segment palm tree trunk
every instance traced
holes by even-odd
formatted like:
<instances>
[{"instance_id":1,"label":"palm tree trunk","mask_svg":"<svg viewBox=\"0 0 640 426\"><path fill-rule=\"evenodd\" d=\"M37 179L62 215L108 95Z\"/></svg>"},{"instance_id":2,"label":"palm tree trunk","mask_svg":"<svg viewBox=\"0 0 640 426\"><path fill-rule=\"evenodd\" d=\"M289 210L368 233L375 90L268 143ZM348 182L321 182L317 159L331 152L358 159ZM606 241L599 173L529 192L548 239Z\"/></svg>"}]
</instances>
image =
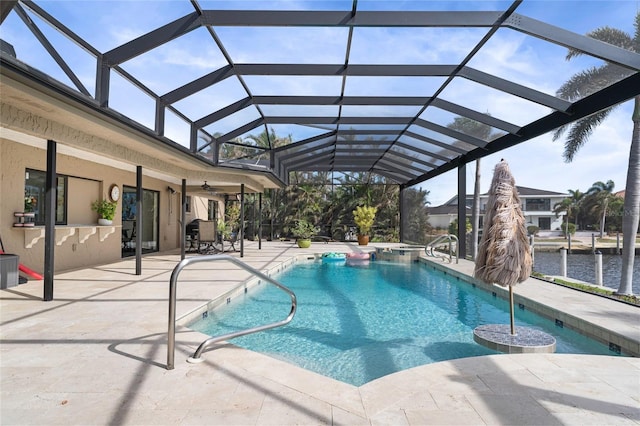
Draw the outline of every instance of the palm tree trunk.
<instances>
[{"instance_id":1,"label":"palm tree trunk","mask_svg":"<svg viewBox=\"0 0 640 426\"><path fill-rule=\"evenodd\" d=\"M472 224L471 247L472 259L475 260L477 255L478 249L479 216L480 214L480 179L481 175L480 168L480 158L476 162L476 167L475 180L473 202L472 220Z\"/></svg>"},{"instance_id":2,"label":"palm tree trunk","mask_svg":"<svg viewBox=\"0 0 640 426\"><path fill-rule=\"evenodd\" d=\"M619 294L633 294L633 272L635 249L635 243L636 235L640 219L640 96L635 96L634 110L632 118L633 122L633 130L626 184L622 230L623 234L622 267L620 285L618 291Z\"/></svg>"},{"instance_id":3,"label":"palm tree trunk","mask_svg":"<svg viewBox=\"0 0 640 426\"><path fill-rule=\"evenodd\" d=\"M606 216L608 204L608 199L605 199L603 208L601 221L600 224L600 238L604 238L604 233Z\"/></svg>"}]
</instances>

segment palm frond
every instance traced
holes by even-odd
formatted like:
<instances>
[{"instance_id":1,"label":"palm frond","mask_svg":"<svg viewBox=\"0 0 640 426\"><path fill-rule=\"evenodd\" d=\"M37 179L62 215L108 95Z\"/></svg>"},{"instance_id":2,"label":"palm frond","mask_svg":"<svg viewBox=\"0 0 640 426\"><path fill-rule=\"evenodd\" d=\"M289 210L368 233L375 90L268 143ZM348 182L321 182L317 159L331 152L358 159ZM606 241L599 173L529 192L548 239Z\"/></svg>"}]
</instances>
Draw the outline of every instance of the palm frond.
<instances>
[{"instance_id":1,"label":"palm frond","mask_svg":"<svg viewBox=\"0 0 640 426\"><path fill-rule=\"evenodd\" d=\"M565 149L563 156L567 163L571 162L577 152L586 142L593 131L602 121L606 119L609 114L615 107L611 107L576 121L570 125L570 130L564 145Z\"/></svg>"},{"instance_id":2,"label":"palm frond","mask_svg":"<svg viewBox=\"0 0 640 426\"><path fill-rule=\"evenodd\" d=\"M638 45L628 33L618 29L606 26L597 29L586 34L587 36L612 45L631 51L637 51ZM569 49L565 59L570 60L575 57L582 55L584 52L574 49Z\"/></svg>"},{"instance_id":3,"label":"palm frond","mask_svg":"<svg viewBox=\"0 0 640 426\"><path fill-rule=\"evenodd\" d=\"M640 10L636 15L634 24L635 28L634 40L635 46L635 51L640 54Z\"/></svg>"},{"instance_id":4,"label":"palm frond","mask_svg":"<svg viewBox=\"0 0 640 426\"><path fill-rule=\"evenodd\" d=\"M609 179L606 183L601 181L594 182L587 192L586 194L588 195L600 193L612 193L615 186L615 182Z\"/></svg>"},{"instance_id":5,"label":"palm frond","mask_svg":"<svg viewBox=\"0 0 640 426\"><path fill-rule=\"evenodd\" d=\"M562 136L570 126L570 124L566 124L566 125L561 126L555 130L554 134L553 132L552 140L555 141L561 138Z\"/></svg>"},{"instance_id":6,"label":"palm frond","mask_svg":"<svg viewBox=\"0 0 640 426\"><path fill-rule=\"evenodd\" d=\"M586 34L588 36L615 46L620 47L624 49L631 50L633 44L633 40L630 34L618 29L605 26L592 31Z\"/></svg>"},{"instance_id":7,"label":"palm frond","mask_svg":"<svg viewBox=\"0 0 640 426\"><path fill-rule=\"evenodd\" d=\"M561 98L566 100L573 101L581 99L614 83L632 74L632 71L614 64L606 64L599 67L593 67L578 73L574 75L557 90L556 95Z\"/></svg>"}]
</instances>

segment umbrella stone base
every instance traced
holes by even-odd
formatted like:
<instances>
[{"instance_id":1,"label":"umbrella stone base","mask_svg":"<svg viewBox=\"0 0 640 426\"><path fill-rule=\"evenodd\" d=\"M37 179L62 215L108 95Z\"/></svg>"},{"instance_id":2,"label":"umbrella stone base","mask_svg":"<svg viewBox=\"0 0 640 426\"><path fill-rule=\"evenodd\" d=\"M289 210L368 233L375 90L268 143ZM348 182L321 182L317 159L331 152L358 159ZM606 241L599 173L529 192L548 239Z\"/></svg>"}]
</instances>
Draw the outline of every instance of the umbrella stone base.
<instances>
[{"instance_id":1,"label":"umbrella stone base","mask_svg":"<svg viewBox=\"0 0 640 426\"><path fill-rule=\"evenodd\" d=\"M505 353L551 353L555 352L556 346L556 339L550 335L539 330L525 327L515 327L516 335L511 335L511 328L509 324L489 324L476 327L474 330L474 341L479 344L490 349Z\"/></svg>"}]
</instances>

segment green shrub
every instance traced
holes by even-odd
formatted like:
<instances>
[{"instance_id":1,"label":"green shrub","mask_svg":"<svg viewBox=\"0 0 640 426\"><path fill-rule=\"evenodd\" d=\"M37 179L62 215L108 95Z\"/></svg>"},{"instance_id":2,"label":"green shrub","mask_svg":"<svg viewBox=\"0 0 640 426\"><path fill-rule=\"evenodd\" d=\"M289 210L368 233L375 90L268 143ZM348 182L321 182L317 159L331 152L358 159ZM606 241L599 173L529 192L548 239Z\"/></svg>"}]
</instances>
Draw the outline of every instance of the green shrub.
<instances>
[{"instance_id":1,"label":"green shrub","mask_svg":"<svg viewBox=\"0 0 640 426\"><path fill-rule=\"evenodd\" d=\"M452 234L457 235L458 231L458 220L456 217L449 225L448 230L449 234ZM470 233L472 230L472 226L469 218L467 216L465 224L466 232L466 233Z\"/></svg>"},{"instance_id":2,"label":"green shrub","mask_svg":"<svg viewBox=\"0 0 640 426\"><path fill-rule=\"evenodd\" d=\"M567 230L569 235L574 235L576 231L576 225L573 223L569 223L567 224L563 224L562 227L562 231L565 238L567 237Z\"/></svg>"},{"instance_id":3,"label":"green shrub","mask_svg":"<svg viewBox=\"0 0 640 426\"><path fill-rule=\"evenodd\" d=\"M291 230L291 234L299 239L304 240L308 240L318 232L317 228L306 220L297 220L295 226Z\"/></svg>"}]
</instances>

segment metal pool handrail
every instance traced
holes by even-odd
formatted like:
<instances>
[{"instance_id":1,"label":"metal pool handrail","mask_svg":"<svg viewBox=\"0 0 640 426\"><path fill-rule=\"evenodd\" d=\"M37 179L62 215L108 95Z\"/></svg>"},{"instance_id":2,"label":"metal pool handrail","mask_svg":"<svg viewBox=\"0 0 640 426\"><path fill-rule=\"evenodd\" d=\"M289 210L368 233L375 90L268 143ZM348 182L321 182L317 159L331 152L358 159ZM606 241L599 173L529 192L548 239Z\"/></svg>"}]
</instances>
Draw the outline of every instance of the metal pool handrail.
<instances>
[{"instance_id":1,"label":"metal pool handrail","mask_svg":"<svg viewBox=\"0 0 640 426\"><path fill-rule=\"evenodd\" d=\"M425 247L425 255L437 258L445 259L448 257L443 254L436 254L435 248L444 244L448 244L449 253L448 258L449 262L452 263L453 250L452 249L452 241L454 241L456 249L455 252L456 264L458 263L459 257L459 240L455 235L451 234L446 234L438 237L430 243Z\"/></svg>"},{"instance_id":2,"label":"metal pool handrail","mask_svg":"<svg viewBox=\"0 0 640 426\"><path fill-rule=\"evenodd\" d=\"M170 278L169 311L168 338L167 364L166 368L170 370L174 369L175 347L176 296L178 276L186 266L195 263L224 260L231 262L255 276L272 284L284 291L290 296L292 304L290 312L286 319L281 321L236 332L218 336L212 337L204 341L197 349L193 356L189 358L189 362L199 362L203 360L199 358L203 351L215 343L237 337L282 326L288 324L293 318L297 309L297 302L295 294L289 289L275 280L234 257L227 255L209 255L187 258L181 261L174 269Z\"/></svg>"}]
</instances>

